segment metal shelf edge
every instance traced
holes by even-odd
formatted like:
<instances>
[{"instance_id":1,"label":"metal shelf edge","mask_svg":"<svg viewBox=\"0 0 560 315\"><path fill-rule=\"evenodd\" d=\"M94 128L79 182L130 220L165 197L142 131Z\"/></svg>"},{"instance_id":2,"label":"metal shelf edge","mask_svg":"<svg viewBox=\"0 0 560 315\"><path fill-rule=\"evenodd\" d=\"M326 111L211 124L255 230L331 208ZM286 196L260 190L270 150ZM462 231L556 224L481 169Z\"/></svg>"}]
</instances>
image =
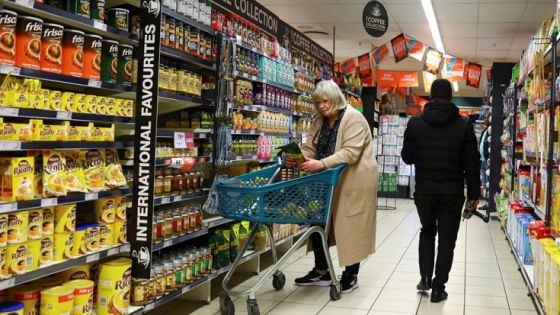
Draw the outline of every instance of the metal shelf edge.
<instances>
[{"instance_id":1,"label":"metal shelf edge","mask_svg":"<svg viewBox=\"0 0 560 315\"><path fill-rule=\"evenodd\" d=\"M208 234L208 229L206 228L201 228L200 230L192 233L183 235L172 239L160 242L154 244L151 251L155 251L167 248L171 246L179 244Z\"/></svg>"}]
</instances>

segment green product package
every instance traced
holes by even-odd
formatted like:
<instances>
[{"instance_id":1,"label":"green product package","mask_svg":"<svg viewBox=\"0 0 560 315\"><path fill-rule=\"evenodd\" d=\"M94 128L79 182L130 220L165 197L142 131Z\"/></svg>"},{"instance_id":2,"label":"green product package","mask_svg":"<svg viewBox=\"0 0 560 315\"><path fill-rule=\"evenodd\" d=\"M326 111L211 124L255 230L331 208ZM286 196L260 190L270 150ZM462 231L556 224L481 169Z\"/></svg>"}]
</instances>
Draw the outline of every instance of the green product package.
<instances>
[{"instance_id":1,"label":"green product package","mask_svg":"<svg viewBox=\"0 0 560 315\"><path fill-rule=\"evenodd\" d=\"M218 230L221 232L217 233L218 237L218 262L221 268L229 265L230 263L230 230Z\"/></svg>"},{"instance_id":2,"label":"green product package","mask_svg":"<svg viewBox=\"0 0 560 315\"><path fill-rule=\"evenodd\" d=\"M101 70L101 81L111 83L116 83L117 77L118 53L118 42L111 40L103 40L102 47Z\"/></svg>"},{"instance_id":3,"label":"green product package","mask_svg":"<svg viewBox=\"0 0 560 315\"><path fill-rule=\"evenodd\" d=\"M290 142L289 144L282 146L278 148L281 152L283 152L285 156L294 160L297 166L301 165L305 160L305 158L302 152L297 143L293 142Z\"/></svg>"},{"instance_id":4,"label":"green product package","mask_svg":"<svg viewBox=\"0 0 560 315\"><path fill-rule=\"evenodd\" d=\"M214 232L210 234L208 241L208 246L214 261L214 268L219 268L217 256L218 258L218 250L219 246L218 242L218 238L216 234L216 229Z\"/></svg>"},{"instance_id":5,"label":"green product package","mask_svg":"<svg viewBox=\"0 0 560 315\"><path fill-rule=\"evenodd\" d=\"M235 224L230 231L230 260L233 262L237 256L239 252L239 243L238 238L239 224Z\"/></svg>"},{"instance_id":6,"label":"green product package","mask_svg":"<svg viewBox=\"0 0 560 315\"><path fill-rule=\"evenodd\" d=\"M239 244L239 248L243 247L243 246L247 240L247 239L249 235L249 222L247 221L243 221L239 223L238 240Z\"/></svg>"},{"instance_id":7,"label":"green product package","mask_svg":"<svg viewBox=\"0 0 560 315\"><path fill-rule=\"evenodd\" d=\"M123 45L118 45L118 50L117 73L117 83L122 85L129 86L132 84L133 60L133 47L129 45Z\"/></svg>"}]
</instances>

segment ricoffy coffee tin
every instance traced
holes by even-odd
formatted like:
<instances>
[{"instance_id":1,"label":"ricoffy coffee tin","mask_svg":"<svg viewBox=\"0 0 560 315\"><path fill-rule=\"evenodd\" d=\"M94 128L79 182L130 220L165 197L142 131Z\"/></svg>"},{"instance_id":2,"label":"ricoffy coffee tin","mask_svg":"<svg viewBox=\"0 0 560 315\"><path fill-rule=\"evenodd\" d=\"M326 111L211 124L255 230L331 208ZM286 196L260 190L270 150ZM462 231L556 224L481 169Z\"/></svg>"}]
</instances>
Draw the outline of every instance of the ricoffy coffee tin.
<instances>
[{"instance_id":1,"label":"ricoffy coffee tin","mask_svg":"<svg viewBox=\"0 0 560 315\"><path fill-rule=\"evenodd\" d=\"M15 63L16 41L16 27L18 14L15 12L7 10L1 10L0 13L0 63L5 64L13 65Z\"/></svg>"},{"instance_id":2,"label":"ricoffy coffee tin","mask_svg":"<svg viewBox=\"0 0 560 315\"><path fill-rule=\"evenodd\" d=\"M62 44L64 29L62 25L47 23L43 25L41 48L41 70L56 73L62 73L62 57L63 51Z\"/></svg>"},{"instance_id":3,"label":"ricoffy coffee tin","mask_svg":"<svg viewBox=\"0 0 560 315\"><path fill-rule=\"evenodd\" d=\"M117 83L128 86L132 85L133 63L133 47L129 45L119 45L118 50L119 48L117 67Z\"/></svg>"},{"instance_id":4,"label":"ricoffy coffee tin","mask_svg":"<svg viewBox=\"0 0 560 315\"><path fill-rule=\"evenodd\" d=\"M107 10L107 17L108 25L115 27L122 30L128 31L129 29L129 10L121 8L112 8Z\"/></svg>"},{"instance_id":5,"label":"ricoffy coffee tin","mask_svg":"<svg viewBox=\"0 0 560 315\"><path fill-rule=\"evenodd\" d=\"M64 74L79 77L83 76L83 51L85 39L84 32L76 30L65 30L63 38L63 49L62 72Z\"/></svg>"},{"instance_id":6,"label":"ricoffy coffee tin","mask_svg":"<svg viewBox=\"0 0 560 315\"><path fill-rule=\"evenodd\" d=\"M118 42L110 40L103 40L102 46L101 67L101 79L103 82L116 83L117 78L118 64Z\"/></svg>"},{"instance_id":7,"label":"ricoffy coffee tin","mask_svg":"<svg viewBox=\"0 0 560 315\"><path fill-rule=\"evenodd\" d=\"M35 17L25 16L18 17L16 32L16 47L15 66L39 70L40 66L41 40L43 24L43 20Z\"/></svg>"},{"instance_id":8,"label":"ricoffy coffee tin","mask_svg":"<svg viewBox=\"0 0 560 315\"><path fill-rule=\"evenodd\" d=\"M90 34L85 35L84 50L84 60L83 77L87 79L92 79L99 80L101 76L102 43L103 44L101 36Z\"/></svg>"}]
</instances>

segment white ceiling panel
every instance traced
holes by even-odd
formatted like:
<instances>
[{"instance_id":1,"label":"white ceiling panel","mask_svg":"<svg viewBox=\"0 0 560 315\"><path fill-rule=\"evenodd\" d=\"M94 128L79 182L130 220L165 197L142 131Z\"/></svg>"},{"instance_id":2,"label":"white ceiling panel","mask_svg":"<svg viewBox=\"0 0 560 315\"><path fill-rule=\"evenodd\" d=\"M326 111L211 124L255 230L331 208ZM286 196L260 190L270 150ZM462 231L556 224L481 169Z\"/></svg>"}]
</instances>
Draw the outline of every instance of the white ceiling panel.
<instances>
[{"instance_id":1,"label":"white ceiling panel","mask_svg":"<svg viewBox=\"0 0 560 315\"><path fill-rule=\"evenodd\" d=\"M337 38L361 38L369 36L361 23L341 23L336 25L336 34ZM328 27L331 34L332 32L332 24ZM327 29L327 24L323 26Z\"/></svg>"},{"instance_id":2,"label":"white ceiling panel","mask_svg":"<svg viewBox=\"0 0 560 315\"><path fill-rule=\"evenodd\" d=\"M303 3L298 5L302 11L307 13L307 14L313 21L323 23L333 23L340 22L340 13L343 9L341 4L323 4ZM361 22L361 16L360 19Z\"/></svg>"},{"instance_id":3,"label":"white ceiling panel","mask_svg":"<svg viewBox=\"0 0 560 315\"><path fill-rule=\"evenodd\" d=\"M307 13L300 9L297 5L293 4L289 5L290 4L282 4L284 5L276 4L267 5L267 8L277 15L283 20L289 24L296 25L294 24L309 23L315 22L317 21L312 21Z\"/></svg>"},{"instance_id":4,"label":"white ceiling panel","mask_svg":"<svg viewBox=\"0 0 560 315\"><path fill-rule=\"evenodd\" d=\"M479 38L477 41L477 49L488 50L494 49L497 50L509 50L511 46L512 41L512 37L502 37L500 38Z\"/></svg>"},{"instance_id":5,"label":"white ceiling panel","mask_svg":"<svg viewBox=\"0 0 560 315\"><path fill-rule=\"evenodd\" d=\"M458 38L475 38L477 34L477 23L439 23L439 27L441 35L445 38L449 37Z\"/></svg>"},{"instance_id":6,"label":"white ceiling panel","mask_svg":"<svg viewBox=\"0 0 560 315\"><path fill-rule=\"evenodd\" d=\"M510 37L515 36L518 28L518 23L479 23L478 26L478 34L477 32L479 38L489 38Z\"/></svg>"},{"instance_id":7,"label":"white ceiling panel","mask_svg":"<svg viewBox=\"0 0 560 315\"><path fill-rule=\"evenodd\" d=\"M523 50L527 48L529 45L530 41L530 37L515 37L512 42L511 49Z\"/></svg>"},{"instance_id":8,"label":"white ceiling panel","mask_svg":"<svg viewBox=\"0 0 560 315\"><path fill-rule=\"evenodd\" d=\"M401 31L408 35L412 36L412 37L421 41L426 41L431 39L432 37L430 29L427 23L403 23L399 24Z\"/></svg>"},{"instance_id":9,"label":"white ceiling panel","mask_svg":"<svg viewBox=\"0 0 560 315\"><path fill-rule=\"evenodd\" d=\"M318 5L331 4L338 4L340 3L336 0L290 0L298 4L314 4Z\"/></svg>"},{"instance_id":10,"label":"white ceiling panel","mask_svg":"<svg viewBox=\"0 0 560 315\"><path fill-rule=\"evenodd\" d=\"M540 23L546 19L550 18L555 13L556 9L556 4L551 1L548 3L532 3L528 5L522 18L521 22L535 22Z\"/></svg>"},{"instance_id":11,"label":"white ceiling panel","mask_svg":"<svg viewBox=\"0 0 560 315\"><path fill-rule=\"evenodd\" d=\"M385 6L389 12L390 11L393 18L399 22L408 22L412 23L421 22L425 22L426 20L425 16L423 12L422 6L420 0L415 3L401 4L395 4L391 2Z\"/></svg>"},{"instance_id":12,"label":"white ceiling panel","mask_svg":"<svg viewBox=\"0 0 560 315\"><path fill-rule=\"evenodd\" d=\"M477 50L477 57L481 59L498 59L505 58L510 50Z\"/></svg>"},{"instance_id":13,"label":"white ceiling panel","mask_svg":"<svg viewBox=\"0 0 560 315\"><path fill-rule=\"evenodd\" d=\"M476 22L478 18L478 8L477 4L471 4L457 3L453 4L447 3L436 3L434 7L435 14L437 19L439 23L454 22L452 23L472 22Z\"/></svg>"},{"instance_id":14,"label":"white ceiling panel","mask_svg":"<svg viewBox=\"0 0 560 315\"><path fill-rule=\"evenodd\" d=\"M445 49L447 50L447 54L452 56L461 58L466 59L472 61L477 58L476 50L472 49L467 49L462 48L458 49ZM471 48L473 47L468 47Z\"/></svg>"},{"instance_id":15,"label":"white ceiling panel","mask_svg":"<svg viewBox=\"0 0 560 315\"><path fill-rule=\"evenodd\" d=\"M527 0L479 0L479 3L483 4L494 3L527 3ZM542 0L536 0L539 1L544 1ZM547 0L543 0L545 1Z\"/></svg>"},{"instance_id":16,"label":"white ceiling panel","mask_svg":"<svg viewBox=\"0 0 560 315\"><path fill-rule=\"evenodd\" d=\"M516 36L526 36L530 37L534 35L539 27L542 21L540 22L534 23L519 23L518 27L516 31Z\"/></svg>"},{"instance_id":17,"label":"white ceiling panel","mask_svg":"<svg viewBox=\"0 0 560 315\"><path fill-rule=\"evenodd\" d=\"M473 38L458 39L454 38L450 37L452 38L443 38L443 42L445 43L445 47L447 51L452 51L450 50L459 51L463 49L466 50L473 50L473 52L476 48L477 43L477 39Z\"/></svg>"},{"instance_id":18,"label":"white ceiling panel","mask_svg":"<svg viewBox=\"0 0 560 315\"><path fill-rule=\"evenodd\" d=\"M516 22L520 21L523 15L526 5L522 3L508 3L507 5L495 3L490 4L479 4L479 22Z\"/></svg>"}]
</instances>

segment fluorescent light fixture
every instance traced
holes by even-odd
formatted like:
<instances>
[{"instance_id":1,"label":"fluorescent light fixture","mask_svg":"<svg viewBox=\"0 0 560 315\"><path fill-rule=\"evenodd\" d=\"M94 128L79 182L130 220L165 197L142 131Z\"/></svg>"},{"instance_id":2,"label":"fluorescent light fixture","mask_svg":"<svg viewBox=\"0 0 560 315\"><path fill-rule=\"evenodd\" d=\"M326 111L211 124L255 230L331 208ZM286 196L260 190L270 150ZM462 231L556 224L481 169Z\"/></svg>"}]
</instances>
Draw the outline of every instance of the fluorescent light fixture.
<instances>
[{"instance_id":1,"label":"fluorescent light fixture","mask_svg":"<svg viewBox=\"0 0 560 315\"><path fill-rule=\"evenodd\" d=\"M428 21L434 42L436 46L437 50L444 54L445 54L445 50L439 30L437 20L433 8L431 0L421 0L422 6L426 17Z\"/></svg>"}]
</instances>

